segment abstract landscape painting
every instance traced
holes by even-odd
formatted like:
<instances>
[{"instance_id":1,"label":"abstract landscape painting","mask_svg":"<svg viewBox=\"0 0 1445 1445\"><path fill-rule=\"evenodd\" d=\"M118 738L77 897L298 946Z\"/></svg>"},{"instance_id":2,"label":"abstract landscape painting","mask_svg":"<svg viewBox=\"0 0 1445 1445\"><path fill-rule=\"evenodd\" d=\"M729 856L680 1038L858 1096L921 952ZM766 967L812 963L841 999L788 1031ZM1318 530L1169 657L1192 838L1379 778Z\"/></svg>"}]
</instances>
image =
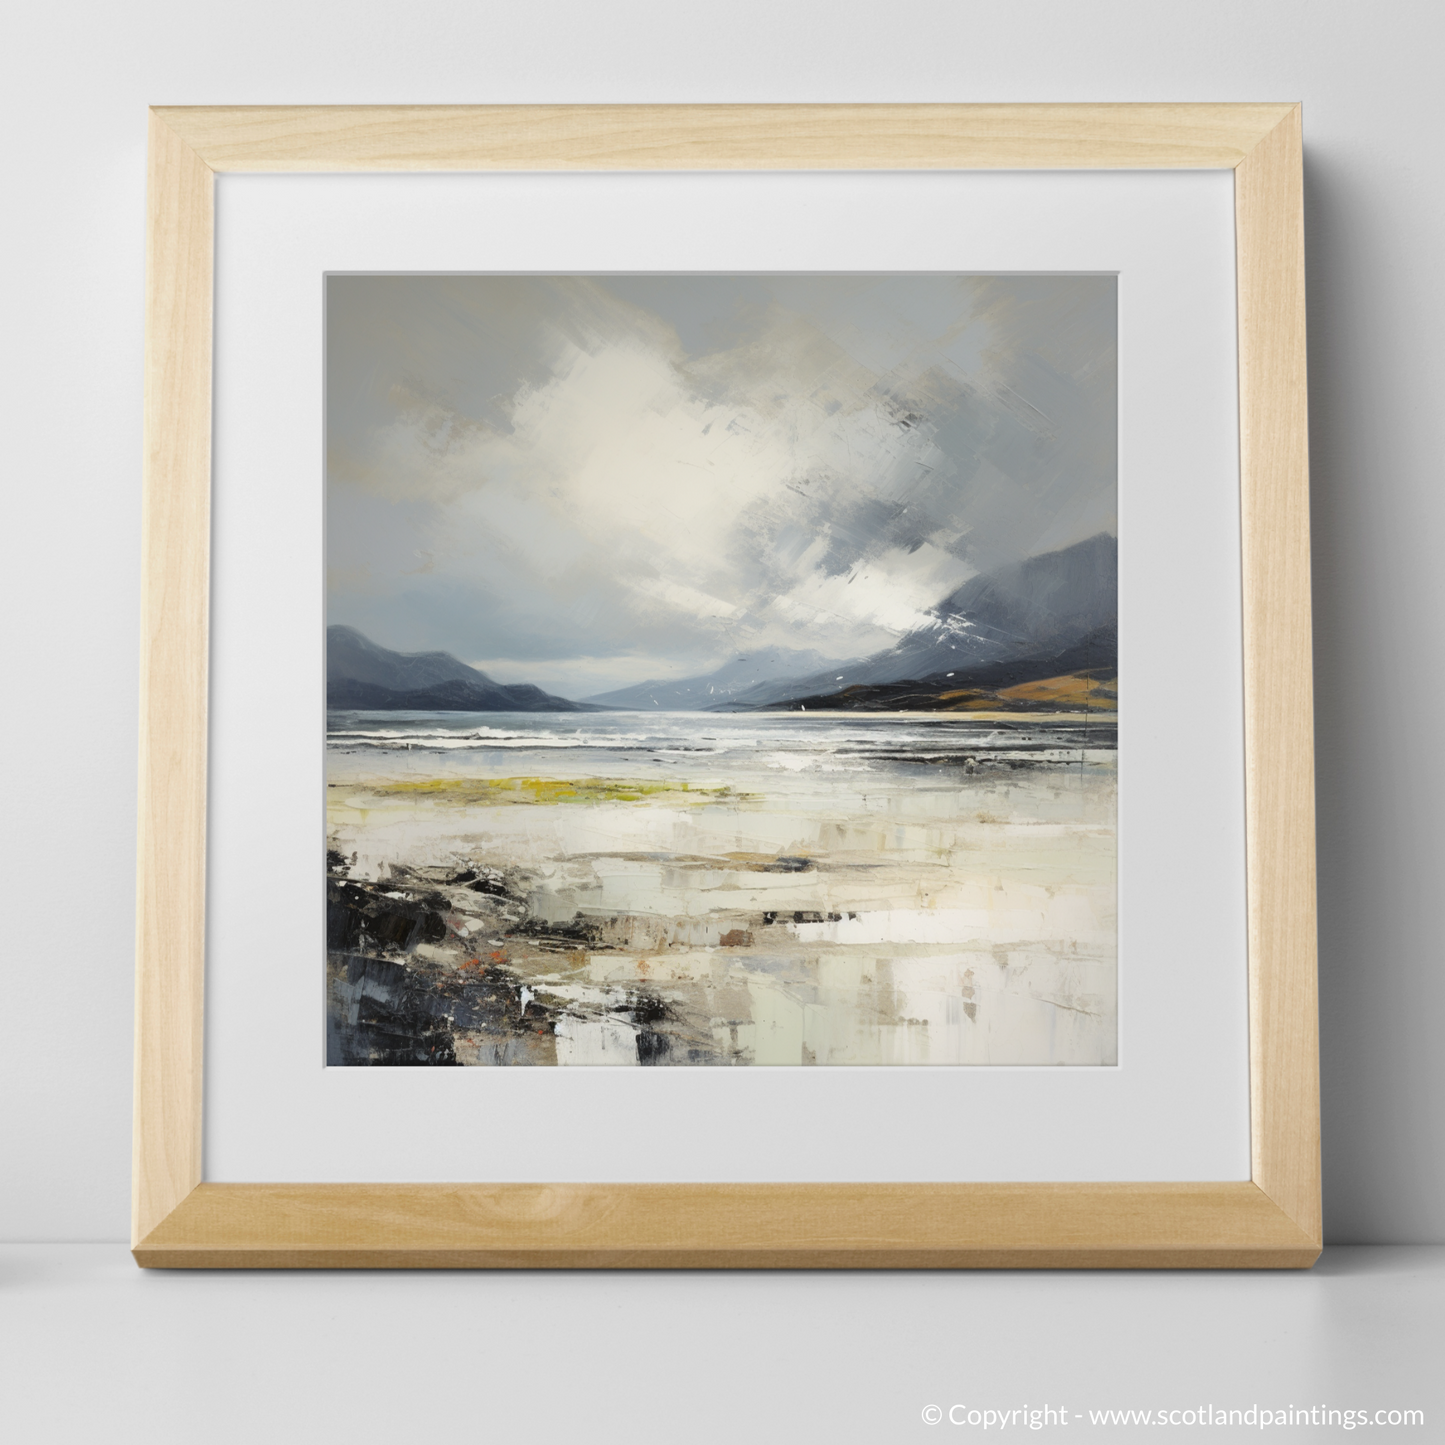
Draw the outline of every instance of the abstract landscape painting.
<instances>
[{"instance_id":1,"label":"abstract landscape painting","mask_svg":"<svg viewBox=\"0 0 1445 1445\"><path fill-rule=\"evenodd\" d=\"M1116 1060L1117 491L1115 278L1101 275L337 275L327 279L327 1063L338 1066L803 1066L1112 1065Z\"/></svg>"}]
</instances>

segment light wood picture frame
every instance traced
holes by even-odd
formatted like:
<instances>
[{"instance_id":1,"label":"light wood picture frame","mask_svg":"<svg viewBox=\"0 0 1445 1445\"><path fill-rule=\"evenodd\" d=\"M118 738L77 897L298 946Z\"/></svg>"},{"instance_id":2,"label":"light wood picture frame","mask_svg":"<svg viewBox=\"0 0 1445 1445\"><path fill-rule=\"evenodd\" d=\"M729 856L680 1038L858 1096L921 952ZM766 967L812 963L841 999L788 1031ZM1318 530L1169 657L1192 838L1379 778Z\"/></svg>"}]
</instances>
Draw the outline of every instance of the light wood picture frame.
<instances>
[{"instance_id":1,"label":"light wood picture frame","mask_svg":"<svg viewBox=\"0 0 1445 1445\"><path fill-rule=\"evenodd\" d=\"M149 1267L1308 1267L1321 1252L1310 595L1300 107L1284 104L197 107L152 109L149 127L133 1235L134 1258ZM220 1184L202 1180L202 1111L214 175L219 172L1040 169L1233 169L1235 202L1244 642L1251 1180L1225 1183L849 1184Z\"/></svg>"}]
</instances>

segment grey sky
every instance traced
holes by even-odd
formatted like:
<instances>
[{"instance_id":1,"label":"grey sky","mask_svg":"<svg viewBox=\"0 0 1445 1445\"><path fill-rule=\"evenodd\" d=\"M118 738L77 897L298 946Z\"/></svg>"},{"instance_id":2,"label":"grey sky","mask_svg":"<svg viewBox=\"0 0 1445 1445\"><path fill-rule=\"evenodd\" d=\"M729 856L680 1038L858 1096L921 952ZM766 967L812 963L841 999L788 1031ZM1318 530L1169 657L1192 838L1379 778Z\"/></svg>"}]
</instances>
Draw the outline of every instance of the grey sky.
<instances>
[{"instance_id":1,"label":"grey sky","mask_svg":"<svg viewBox=\"0 0 1445 1445\"><path fill-rule=\"evenodd\" d=\"M1115 529L1115 278L1098 276L647 276L596 277L348 276L328 278L328 616L399 650L445 649L506 681L529 681L577 697L644 679L702 673L752 648L782 645L850 658L886 647L971 574Z\"/></svg>"}]
</instances>

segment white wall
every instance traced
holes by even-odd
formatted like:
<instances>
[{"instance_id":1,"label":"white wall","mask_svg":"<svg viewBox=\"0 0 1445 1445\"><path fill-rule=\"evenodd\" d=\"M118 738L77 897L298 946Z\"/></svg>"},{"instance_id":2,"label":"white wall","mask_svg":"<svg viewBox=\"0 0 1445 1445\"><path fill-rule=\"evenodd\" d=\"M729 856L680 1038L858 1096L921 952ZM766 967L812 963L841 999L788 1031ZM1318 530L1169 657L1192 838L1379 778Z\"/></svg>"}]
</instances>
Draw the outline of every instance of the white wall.
<instances>
[{"instance_id":1,"label":"white wall","mask_svg":"<svg viewBox=\"0 0 1445 1445\"><path fill-rule=\"evenodd\" d=\"M145 106L151 103L666 101L1304 100L1314 465L1326 1217L1331 1241L1445 1241L1445 1051L1436 1043L1445 992L1440 904L1445 781L1432 736L1445 699L1439 628L1445 617L1445 572L1435 564L1445 523L1439 437L1445 378L1441 143L1445 101L1435 62L1445 41L1445 12L1423 0L1239 0L1162 4L1157 0L893 0L728 0L460 4L442 0L260 0L241 6L67 0L8 10L0 59L6 201L0 233L0 431L4 620L0 955L4 961L0 1147L10 1185L0 1196L0 1239L109 1239L127 1234Z\"/></svg>"}]
</instances>

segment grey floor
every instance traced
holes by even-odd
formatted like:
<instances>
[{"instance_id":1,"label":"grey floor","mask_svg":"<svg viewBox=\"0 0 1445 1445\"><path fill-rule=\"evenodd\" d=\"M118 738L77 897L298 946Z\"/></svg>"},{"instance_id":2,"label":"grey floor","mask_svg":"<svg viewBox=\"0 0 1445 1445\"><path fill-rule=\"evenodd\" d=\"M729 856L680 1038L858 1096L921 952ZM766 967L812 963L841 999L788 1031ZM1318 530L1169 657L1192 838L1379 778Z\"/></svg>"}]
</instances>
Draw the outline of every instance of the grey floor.
<instances>
[{"instance_id":1,"label":"grey floor","mask_svg":"<svg viewBox=\"0 0 1445 1445\"><path fill-rule=\"evenodd\" d=\"M1351 1434L1341 1423L1284 1427L1090 1424L1090 1409L1424 1410L1424 1424L1367 1427L1367 1439L1445 1440L1445 1247L1333 1247L1310 1273L549 1274L140 1272L118 1245L0 1245L0 1435L14 1443L479 1441L878 1442L993 1437L1120 1439L1337 1439ZM1041 1410L1064 1410L1067 1423L984 1430L969 1410ZM946 1417L927 1424L926 1406Z\"/></svg>"}]
</instances>

